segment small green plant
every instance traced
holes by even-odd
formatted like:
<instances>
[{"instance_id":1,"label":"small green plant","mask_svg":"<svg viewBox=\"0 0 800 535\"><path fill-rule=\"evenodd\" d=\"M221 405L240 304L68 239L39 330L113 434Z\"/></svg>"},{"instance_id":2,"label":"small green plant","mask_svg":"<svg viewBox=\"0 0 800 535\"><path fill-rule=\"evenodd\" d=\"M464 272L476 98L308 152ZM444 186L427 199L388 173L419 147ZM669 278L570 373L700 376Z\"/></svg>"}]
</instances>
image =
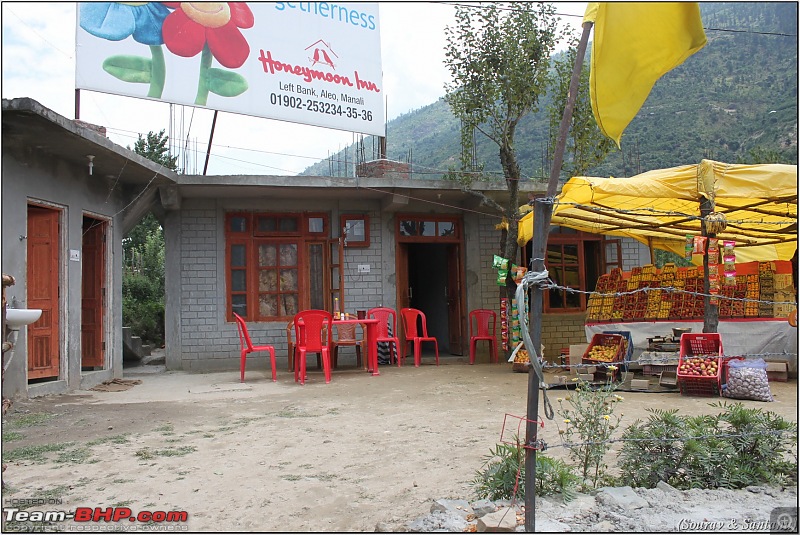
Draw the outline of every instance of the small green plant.
<instances>
[{"instance_id":1,"label":"small green plant","mask_svg":"<svg viewBox=\"0 0 800 535\"><path fill-rule=\"evenodd\" d=\"M143 460L149 460L154 458L153 454L150 450L146 448L138 449L135 453L136 456Z\"/></svg>"},{"instance_id":2,"label":"small green plant","mask_svg":"<svg viewBox=\"0 0 800 535\"><path fill-rule=\"evenodd\" d=\"M123 435L118 435L103 437L96 439L87 442L87 446L92 446L99 445L107 443L118 444L124 444L130 441L127 434L121 434Z\"/></svg>"},{"instance_id":3,"label":"small green plant","mask_svg":"<svg viewBox=\"0 0 800 535\"><path fill-rule=\"evenodd\" d=\"M153 430L156 432L159 432L165 435L170 435L174 434L174 428L173 424L169 423L167 423Z\"/></svg>"},{"instance_id":4,"label":"small green plant","mask_svg":"<svg viewBox=\"0 0 800 535\"><path fill-rule=\"evenodd\" d=\"M78 447L76 448L62 450L59 454L55 462L60 463L70 463L79 464L89 462L91 462L91 451L85 447Z\"/></svg>"},{"instance_id":5,"label":"small green plant","mask_svg":"<svg viewBox=\"0 0 800 535\"><path fill-rule=\"evenodd\" d=\"M42 463L46 461L46 453L59 452L70 448L75 444L72 442L61 443L46 444L22 447L4 453L3 458L4 461L21 461L25 460L37 463Z\"/></svg>"},{"instance_id":6,"label":"small green plant","mask_svg":"<svg viewBox=\"0 0 800 535\"><path fill-rule=\"evenodd\" d=\"M752 485L767 484L792 485L797 483L797 424L786 420L774 413L755 408L747 408L741 403L728 404L723 402L710 405L723 410L718 415L679 416L676 410L650 410L651 415L646 422L637 421L626 429L622 436L624 443L619 458L623 484L653 488L661 479L679 489L702 488L741 488Z\"/></svg>"},{"instance_id":7,"label":"small green plant","mask_svg":"<svg viewBox=\"0 0 800 535\"><path fill-rule=\"evenodd\" d=\"M40 425L46 422L55 416L54 414L46 413L30 413L14 418L10 418L8 422L8 426L19 428Z\"/></svg>"},{"instance_id":8,"label":"small green plant","mask_svg":"<svg viewBox=\"0 0 800 535\"><path fill-rule=\"evenodd\" d=\"M484 459L482 469L477 471L473 483L478 498L491 500L508 499L524 500L525 496L524 480L525 476L525 450L517 438L517 443L501 443L496 445ZM565 503L575 498L580 479L567 464L560 460L550 458L542 454L536 454L536 496L561 494Z\"/></svg>"},{"instance_id":9,"label":"small green plant","mask_svg":"<svg viewBox=\"0 0 800 535\"><path fill-rule=\"evenodd\" d=\"M581 480L579 476L572 471L572 468L563 461L559 459L554 459L537 453L536 462L536 492L538 496L561 494L564 504L575 498L580 487Z\"/></svg>"},{"instance_id":10,"label":"small green plant","mask_svg":"<svg viewBox=\"0 0 800 535\"><path fill-rule=\"evenodd\" d=\"M197 448L193 446L182 446L180 447L173 447L157 450L153 450L145 448L139 450L134 454L138 457L144 460L152 459L157 456L169 457L178 456L182 456L194 452Z\"/></svg>"},{"instance_id":11,"label":"small green plant","mask_svg":"<svg viewBox=\"0 0 800 535\"><path fill-rule=\"evenodd\" d=\"M482 469L477 471L473 483L476 489L476 493L479 498L492 500L505 499L524 499L524 466L525 456L524 449L517 440L517 444L499 443L483 459Z\"/></svg>"},{"instance_id":12,"label":"small green plant","mask_svg":"<svg viewBox=\"0 0 800 535\"><path fill-rule=\"evenodd\" d=\"M575 462L582 477L582 487L596 488L611 482L604 459L607 449L607 442L619 424L621 416L613 414L616 404L625 399L614 393L615 387L609 380L604 386L594 388L586 382L578 380L575 389L562 398L557 399L559 417L563 419L564 428L559 431L569 451L571 460Z\"/></svg>"},{"instance_id":13,"label":"small green plant","mask_svg":"<svg viewBox=\"0 0 800 535\"><path fill-rule=\"evenodd\" d=\"M24 435L21 433L9 431L10 432L2 432L2 442L7 442L19 440L23 439Z\"/></svg>"}]
</instances>

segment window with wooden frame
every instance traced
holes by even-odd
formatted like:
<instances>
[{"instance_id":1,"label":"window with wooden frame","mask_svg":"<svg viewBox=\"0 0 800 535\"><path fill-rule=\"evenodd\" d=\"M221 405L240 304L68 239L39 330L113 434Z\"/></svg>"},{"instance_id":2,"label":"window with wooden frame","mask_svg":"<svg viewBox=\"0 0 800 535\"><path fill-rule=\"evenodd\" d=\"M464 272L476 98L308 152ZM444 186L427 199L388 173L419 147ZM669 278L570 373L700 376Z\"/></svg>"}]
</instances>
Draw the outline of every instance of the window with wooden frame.
<instances>
[{"instance_id":1,"label":"window with wooden frame","mask_svg":"<svg viewBox=\"0 0 800 535\"><path fill-rule=\"evenodd\" d=\"M549 313L567 312L572 313L584 311L588 300L587 294L581 293L594 291L597 280L602 273L602 236L578 231L563 227L551 227L547 242L545 266L548 271L550 279L559 286L578 291L573 293L564 289L550 289L544 300L544 312ZM528 268L533 244L529 242L523 249L523 264Z\"/></svg>"},{"instance_id":2,"label":"window with wooden frame","mask_svg":"<svg viewBox=\"0 0 800 535\"><path fill-rule=\"evenodd\" d=\"M329 227L327 214L311 213L304 214L290 213L228 213L225 222L226 256L226 273L228 296L227 318L232 321L232 311L250 321L276 321L289 319L312 302L315 308L328 308L326 303L310 297L310 292L316 292L328 285L329 258L320 253L320 247L311 245L322 240L325 244Z\"/></svg>"},{"instance_id":3,"label":"window with wooden frame","mask_svg":"<svg viewBox=\"0 0 800 535\"><path fill-rule=\"evenodd\" d=\"M345 247L369 247L370 242L369 227L369 216L365 214L344 214L340 216L340 225L341 235L345 237Z\"/></svg>"}]
</instances>

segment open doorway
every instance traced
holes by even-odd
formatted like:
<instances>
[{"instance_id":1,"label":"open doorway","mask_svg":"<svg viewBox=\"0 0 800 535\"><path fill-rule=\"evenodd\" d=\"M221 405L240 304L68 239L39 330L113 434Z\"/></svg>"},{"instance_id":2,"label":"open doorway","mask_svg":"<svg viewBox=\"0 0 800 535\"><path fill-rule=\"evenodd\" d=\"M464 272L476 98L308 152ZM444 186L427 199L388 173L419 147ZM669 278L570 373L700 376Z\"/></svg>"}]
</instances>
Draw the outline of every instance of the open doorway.
<instances>
[{"instance_id":1,"label":"open doorway","mask_svg":"<svg viewBox=\"0 0 800 535\"><path fill-rule=\"evenodd\" d=\"M448 311L445 289L447 285L446 254L447 245L435 244L408 244L409 307L419 309L426 315L428 334L437 338L441 352L450 352L449 342Z\"/></svg>"},{"instance_id":2,"label":"open doorway","mask_svg":"<svg viewBox=\"0 0 800 535\"><path fill-rule=\"evenodd\" d=\"M441 354L464 355L464 329L465 323L462 274L461 245L458 232L460 221L449 219L423 221L402 217L398 234L397 253L397 264L398 310L407 307L417 308L426 315L428 334L436 338Z\"/></svg>"}]
</instances>

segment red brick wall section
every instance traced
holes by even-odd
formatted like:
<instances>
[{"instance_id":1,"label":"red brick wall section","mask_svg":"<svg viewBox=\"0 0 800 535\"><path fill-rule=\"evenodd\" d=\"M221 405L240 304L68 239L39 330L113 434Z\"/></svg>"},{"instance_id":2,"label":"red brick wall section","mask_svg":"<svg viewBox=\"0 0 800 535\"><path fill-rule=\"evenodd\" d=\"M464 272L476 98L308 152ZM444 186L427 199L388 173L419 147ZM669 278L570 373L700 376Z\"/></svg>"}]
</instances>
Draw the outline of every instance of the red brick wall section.
<instances>
[{"instance_id":1,"label":"red brick wall section","mask_svg":"<svg viewBox=\"0 0 800 535\"><path fill-rule=\"evenodd\" d=\"M394 161L385 159L381 159L363 163L358 165L356 172L358 177L373 178L410 179L410 172L411 174L410 163Z\"/></svg>"}]
</instances>

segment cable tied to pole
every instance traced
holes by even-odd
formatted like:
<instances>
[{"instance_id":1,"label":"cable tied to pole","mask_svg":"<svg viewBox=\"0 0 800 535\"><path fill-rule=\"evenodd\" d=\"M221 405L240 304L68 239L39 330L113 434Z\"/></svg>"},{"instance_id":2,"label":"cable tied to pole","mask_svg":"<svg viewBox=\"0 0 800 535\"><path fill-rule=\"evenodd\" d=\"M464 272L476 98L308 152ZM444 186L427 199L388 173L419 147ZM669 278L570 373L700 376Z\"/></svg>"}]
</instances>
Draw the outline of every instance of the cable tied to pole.
<instances>
[{"instance_id":1,"label":"cable tied to pole","mask_svg":"<svg viewBox=\"0 0 800 535\"><path fill-rule=\"evenodd\" d=\"M550 420L554 420L554 413L547 396L547 389L544 379L542 365L543 355L540 355L540 348L535 348L530 336L526 320L527 312L527 308L522 305L527 302L525 298L532 287L536 286L545 287L553 282L549 280L549 272L545 269L540 272L529 271L523 277L516 290L515 295L517 303L517 312L519 320L522 340L525 348L527 349L529 357L529 365L532 367L538 378L543 398L545 416Z\"/></svg>"}]
</instances>

